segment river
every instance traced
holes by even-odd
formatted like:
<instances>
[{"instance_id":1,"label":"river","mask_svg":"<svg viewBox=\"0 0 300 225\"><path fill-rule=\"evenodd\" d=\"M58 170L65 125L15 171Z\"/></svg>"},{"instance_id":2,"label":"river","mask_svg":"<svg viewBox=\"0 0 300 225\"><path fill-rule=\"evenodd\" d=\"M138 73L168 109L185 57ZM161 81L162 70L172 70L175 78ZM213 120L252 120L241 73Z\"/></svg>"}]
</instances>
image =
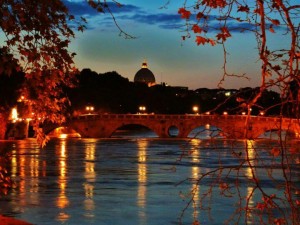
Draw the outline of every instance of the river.
<instances>
[{"instance_id":1,"label":"river","mask_svg":"<svg viewBox=\"0 0 300 225\"><path fill-rule=\"evenodd\" d=\"M126 137L121 132L112 139L85 139L81 138L65 139L52 139L43 150L39 149L34 139L15 141L0 141L0 149L8 149L12 152L10 170L16 186L7 195L0 198L0 214L17 218L39 225L62 224L81 225L86 224L109 225L146 225L191 224L196 219L202 224L221 224L233 214L236 208L237 197L231 196L219 197L221 191L226 189L218 186L211 190L211 199L203 201L202 209L211 207L210 211L200 209L199 201L210 189L212 182L217 176L211 176L203 180L199 186L195 182L202 174L207 173L217 168L221 165L227 167L238 165L238 161L235 156L240 154L243 158L245 145L248 144L250 153L262 148L260 156L268 161L273 160L269 153L276 142L263 140L251 141L240 140L236 141L218 138L213 141L207 138L183 139L162 139L150 136L139 137L134 134ZM241 180L239 186L239 196L249 196L253 188L248 181L251 177L251 169L244 166L240 171ZM272 184L267 175L264 168L254 164L257 173L265 188L272 193L277 193L279 189ZM292 173L296 180L300 180L299 163L299 153L293 165ZM260 201L261 196L254 194L249 200L249 205L253 206ZM281 182L281 169L272 171L272 175L277 177L277 182ZM231 175L226 178L226 184L235 185L236 179ZM193 194L195 202L187 207ZM240 224L244 224L244 217L242 213ZM295 141L291 144L299 147L299 142Z\"/></svg>"}]
</instances>

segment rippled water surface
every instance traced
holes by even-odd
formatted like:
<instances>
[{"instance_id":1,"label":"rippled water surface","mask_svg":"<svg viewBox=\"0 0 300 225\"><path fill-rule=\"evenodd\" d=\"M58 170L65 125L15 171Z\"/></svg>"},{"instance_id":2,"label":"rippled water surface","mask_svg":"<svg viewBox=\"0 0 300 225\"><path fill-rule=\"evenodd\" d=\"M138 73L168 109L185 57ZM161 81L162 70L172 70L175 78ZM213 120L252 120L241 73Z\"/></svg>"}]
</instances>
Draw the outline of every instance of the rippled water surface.
<instances>
[{"instance_id":1,"label":"rippled water surface","mask_svg":"<svg viewBox=\"0 0 300 225\"><path fill-rule=\"evenodd\" d=\"M232 154L242 154L245 145L245 141L234 142L220 139L214 141L194 139L179 140L175 139L169 140L154 138L114 138L112 139L54 139L49 142L45 149L40 150L34 140L12 141L0 142L1 149L8 149L12 151L10 170L16 186L8 195L0 199L0 214L19 218L38 225L55 224L73 224L126 225L137 224L142 225L179 224L180 218L183 224L191 224L195 217L203 224L219 224L233 212L232 204L236 201L235 197L225 199L214 197L211 203L213 210L211 214L201 212L191 205L188 209L184 210L190 199L192 192L196 201L202 196L201 191L208 190L208 186L205 182L198 186L193 182L203 174L219 166L221 161L223 165L229 166L237 163ZM247 186L247 179L241 183L241 195L246 195L252 189ZM262 145L266 149L270 149L270 145L260 141L252 145ZM251 172L245 168L241 172L245 178L250 176ZM220 190L216 189L211 195L219 195ZM260 179L265 179L263 173ZM300 177L296 171L295 176ZM181 182L188 178L187 182ZM255 201L255 195L251 201Z\"/></svg>"}]
</instances>

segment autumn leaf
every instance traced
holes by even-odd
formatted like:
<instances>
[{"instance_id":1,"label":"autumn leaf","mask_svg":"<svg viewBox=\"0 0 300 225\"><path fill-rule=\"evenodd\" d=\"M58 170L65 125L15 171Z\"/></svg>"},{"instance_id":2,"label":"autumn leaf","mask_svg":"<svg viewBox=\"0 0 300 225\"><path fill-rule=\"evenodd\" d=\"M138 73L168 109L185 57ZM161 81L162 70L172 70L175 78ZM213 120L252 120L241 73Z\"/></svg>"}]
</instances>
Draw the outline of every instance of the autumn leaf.
<instances>
[{"instance_id":1,"label":"autumn leaf","mask_svg":"<svg viewBox=\"0 0 300 225\"><path fill-rule=\"evenodd\" d=\"M194 41L198 44L197 45L203 44L201 45L205 45L207 43L207 39L201 36L196 36L196 40Z\"/></svg>"},{"instance_id":2,"label":"autumn leaf","mask_svg":"<svg viewBox=\"0 0 300 225\"><path fill-rule=\"evenodd\" d=\"M194 24L192 28L192 29L194 32L195 33L201 33L202 31L202 29L196 24Z\"/></svg>"},{"instance_id":3,"label":"autumn leaf","mask_svg":"<svg viewBox=\"0 0 300 225\"><path fill-rule=\"evenodd\" d=\"M220 183L219 186L219 187L221 190L225 190L229 188L229 185L228 184L223 182L224 183Z\"/></svg>"},{"instance_id":4,"label":"autumn leaf","mask_svg":"<svg viewBox=\"0 0 300 225\"><path fill-rule=\"evenodd\" d=\"M272 19L271 21L273 25L277 25L276 26L280 25L280 21L276 19Z\"/></svg>"},{"instance_id":5,"label":"autumn leaf","mask_svg":"<svg viewBox=\"0 0 300 225\"><path fill-rule=\"evenodd\" d=\"M202 12L198 12L200 13L197 13L196 18L198 20L202 19L200 18L205 18L204 14Z\"/></svg>"},{"instance_id":6,"label":"autumn leaf","mask_svg":"<svg viewBox=\"0 0 300 225\"><path fill-rule=\"evenodd\" d=\"M281 70L281 67L278 65L276 65L272 67L275 71L277 71Z\"/></svg>"},{"instance_id":7,"label":"autumn leaf","mask_svg":"<svg viewBox=\"0 0 300 225\"><path fill-rule=\"evenodd\" d=\"M275 29L274 31L273 26L270 26L269 30L271 33L275 33Z\"/></svg>"},{"instance_id":8,"label":"autumn leaf","mask_svg":"<svg viewBox=\"0 0 300 225\"><path fill-rule=\"evenodd\" d=\"M211 45L211 46L215 46L216 44L216 42L212 39L208 39L208 40Z\"/></svg>"},{"instance_id":9,"label":"autumn leaf","mask_svg":"<svg viewBox=\"0 0 300 225\"><path fill-rule=\"evenodd\" d=\"M221 29L221 33L218 33L216 36L218 40L222 39L223 41L227 41L225 40L229 37L231 37L231 35L227 27L222 27Z\"/></svg>"},{"instance_id":10,"label":"autumn leaf","mask_svg":"<svg viewBox=\"0 0 300 225\"><path fill-rule=\"evenodd\" d=\"M274 224L277 225L279 225L286 224L284 219L282 218L275 218L274 220Z\"/></svg>"},{"instance_id":11,"label":"autumn leaf","mask_svg":"<svg viewBox=\"0 0 300 225\"><path fill-rule=\"evenodd\" d=\"M184 8L180 8L178 11L179 14L181 14L181 18L185 19L189 19L191 15L191 14L192 13Z\"/></svg>"},{"instance_id":12,"label":"autumn leaf","mask_svg":"<svg viewBox=\"0 0 300 225\"><path fill-rule=\"evenodd\" d=\"M247 12L247 14L250 10L248 6L247 5L245 6L239 6L237 11L240 12Z\"/></svg>"},{"instance_id":13,"label":"autumn leaf","mask_svg":"<svg viewBox=\"0 0 300 225\"><path fill-rule=\"evenodd\" d=\"M266 208L266 204L264 203L257 203L256 208L262 211Z\"/></svg>"},{"instance_id":14,"label":"autumn leaf","mask_svg":"<svg viewBox=\"0 0 300 225\"><path fill-rule=\"evenodd\" d=\"M197 220L195 220L195 222L194 220L192 225L200 225L200 222Z\"/></svg>"},{"instance_id":15,"label":"autumn leaf","mask_svg":"<svg viewBox=\"0 0 300 225\"><path fill-rule=\"evenodd\" d=\"M96 9L98 5L92 0L89 0L88 3L91 7Z\"/></svg>"},{"instance_id":16,"label":"autumn leaf","mask_svg":"<svg viewBox=\"0 0 300 225\"><path fill-rule=\"evenodd\" d=\"M279 156L281 152L280 149L274 147L271 151L271 155L273 155L275 157Z\"/></svg>"}]
</instances>

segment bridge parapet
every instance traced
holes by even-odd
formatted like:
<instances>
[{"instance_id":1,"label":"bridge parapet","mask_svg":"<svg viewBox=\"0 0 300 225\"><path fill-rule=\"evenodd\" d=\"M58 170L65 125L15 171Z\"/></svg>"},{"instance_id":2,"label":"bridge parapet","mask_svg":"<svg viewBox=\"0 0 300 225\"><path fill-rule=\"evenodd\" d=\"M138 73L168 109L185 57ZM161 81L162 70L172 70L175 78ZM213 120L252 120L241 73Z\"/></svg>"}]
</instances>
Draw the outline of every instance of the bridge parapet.
<instances>
[{"instance_id":1,"label":"bridge parapet","mask_svg":"<svg viewBox=\"0 0 300 225\"><path fill-rule=\"evenodd\" d=\"M182 138L186 138L190 133L195 128L209 124L212 126L218 127L227 138L245 138L254 139L266 131L280 129L287 130L298 135L300 134L300 130L299 121L295 119L286 118L254 116L238 115L195 115L188 114L184 115L150 114L87 114L73 118L65 124L78 132L84 137L107 138L111 136L117 129L123 126L131 124L141 125L147 127L155 132L160 137L171 137L170 132L170 127L177 127L179 132L177 137Z\"/></svg>"}]
</instances>

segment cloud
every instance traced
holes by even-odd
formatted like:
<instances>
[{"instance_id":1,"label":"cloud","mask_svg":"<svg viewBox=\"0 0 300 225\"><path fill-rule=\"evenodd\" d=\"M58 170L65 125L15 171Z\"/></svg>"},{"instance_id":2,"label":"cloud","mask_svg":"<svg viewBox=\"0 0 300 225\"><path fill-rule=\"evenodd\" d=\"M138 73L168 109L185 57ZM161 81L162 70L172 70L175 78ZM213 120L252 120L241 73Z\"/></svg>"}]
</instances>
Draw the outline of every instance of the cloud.
<instances>
[{"instance_id":1,"label":"cloud","mask_svg":"<svg viewBox=\"0 0 300 225\"><path fill-rule=\"evenodd\" d=\"M148 14L145 12L140 12L142 13L137 13L130 15L131 14L119 16L116 18L124 20L122 19L133 21L140 23L151 25L157 25L161 28L166 29L178 29L179 25L181 22L180 16L179 16L176 14L168 14L160 13L152 14Z\"/></svg>"},{"instance_id":2,"label":"cloud","mask_svg":"<svg viewBox=\"0 0 300 225\"><path fill-rule=\"evenodd\" d=\"M157 25L159 28L168 30L173 29L178 29L182 28L185 24L184 19L181 19L179 14L175 11L174 13L162 13L161 10L158 12L151 13L137 6L128 4L126 6L125 4L120 7L114 2L107 2L108 7L115 17L117 21L122 21L126 20L149 25ZM68 9L69 9L70 13L78 17L82 16L88 20L87 29L93 29L101 25L102 27L106 25L106 26L110 27L113 23L112 19L109 13L100 13L88 5L88 3L84 0L63 0ZM256 29L256 25L243 22L238 22L234 19L228 18L227 21L227 25L229 26L230 32L247 32L252 31ZM208 20L209 25L212 29L208 32L215 32L223 26L223 23L220 22L217 15L211 15ZM195 18L189 21L192 24L198 22ZM276 29L281 29L280 27L276 27Z\"/></svg>"},{"instance_id":3,"label":"cloud","mask_svg":"<svg viewBox=\"0 0 300 225\"><path fill-rule=\"evenodd\" d=\"M69 10L70 14L72 14L76 16L82 16L87 15L92 16L101 15L101 13L97 12L97 10L92 8L86 1L77 1L63 0L64 3ZM137 12L141 10L137 7L133 5L125 5L119 6L115 3L111 2L107 2L107 5L112 13L116 14L120 13L124 13ZM108 12L108 10L105 10L105 7L104 10L104 11Z\"/></svg>"}]
</instances>

